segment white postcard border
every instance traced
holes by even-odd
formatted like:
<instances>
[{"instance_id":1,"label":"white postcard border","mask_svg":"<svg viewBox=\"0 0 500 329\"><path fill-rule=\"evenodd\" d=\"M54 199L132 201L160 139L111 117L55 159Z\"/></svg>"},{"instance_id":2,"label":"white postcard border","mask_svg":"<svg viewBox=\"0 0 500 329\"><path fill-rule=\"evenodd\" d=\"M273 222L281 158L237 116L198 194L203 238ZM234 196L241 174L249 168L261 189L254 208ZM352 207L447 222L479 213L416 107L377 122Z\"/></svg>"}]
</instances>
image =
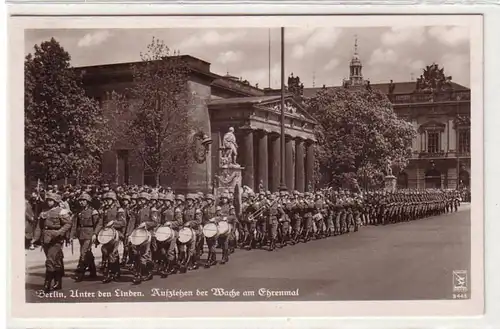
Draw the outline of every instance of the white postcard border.
<instances>
[{"instance_id":1,"label":"white postcard border","mask_svg":"<svg viewBox=\"0 0 500 329\"><path fill-rule=\"evenodd\" d=\"M183 302L168 302L168 307L162 307L165 303L111 303L76 304L33 304L25 303L25 270L22 240L9 238L11 262L10 287L12 317L27 318L31 317L48 318L92 318L98 316L108 318L125 315L132 317L217 317L224 316L251 317L338 316L347 317L370 316L449 316L456 315L465 316L478 315L483 309L484 282L483 277L483 103L483 57L481 16L415 16L411 18L394 16L336 17L334 21L329 17L309 17L249 17L244 20L232 17L198 17L194 18L164 17L117 17L110 20L104 17L84 18L27 18L15 17L9 23L9 69L8 84L10 131L10 180L11 190L9 210L10 237L20 235L23 230L24 222L15 219L23 216L23 150L20 146L24 143L23 128L23 94L24 28L101 28L137 26L151 28L166 27L170 25L179 26L242 26L251 27L320 25L349 26L372 26L391 25L434 25L468 25L471 30L471 74L472 158L472 192L473 196L471 238L471 280L472 300L437 301L309 302L194 302L197 310Z\"/></svg>"}]
</instances>

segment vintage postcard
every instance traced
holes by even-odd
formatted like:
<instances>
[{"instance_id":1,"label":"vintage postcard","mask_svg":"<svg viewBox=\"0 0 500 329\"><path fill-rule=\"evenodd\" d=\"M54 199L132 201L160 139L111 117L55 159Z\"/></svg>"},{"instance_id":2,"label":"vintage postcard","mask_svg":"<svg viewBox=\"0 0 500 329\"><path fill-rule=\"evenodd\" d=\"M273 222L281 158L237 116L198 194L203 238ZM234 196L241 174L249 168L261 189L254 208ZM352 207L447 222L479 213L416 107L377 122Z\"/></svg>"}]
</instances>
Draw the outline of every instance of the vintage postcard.
<instances>
[{"instance_id":1,"label":"vintage postcard","mask_svg":"<svg viewBox=\"0 0 500 329\"><path fill-rule=\"evenodd\" d=\"M10 289L12 316L27 318L64 317L379 316L466 316L483 314L483 122L482 16L356 16L252 17L164 17L10 18L10 96L12 216L10 220Z\"/></svg>"}]
</instances>

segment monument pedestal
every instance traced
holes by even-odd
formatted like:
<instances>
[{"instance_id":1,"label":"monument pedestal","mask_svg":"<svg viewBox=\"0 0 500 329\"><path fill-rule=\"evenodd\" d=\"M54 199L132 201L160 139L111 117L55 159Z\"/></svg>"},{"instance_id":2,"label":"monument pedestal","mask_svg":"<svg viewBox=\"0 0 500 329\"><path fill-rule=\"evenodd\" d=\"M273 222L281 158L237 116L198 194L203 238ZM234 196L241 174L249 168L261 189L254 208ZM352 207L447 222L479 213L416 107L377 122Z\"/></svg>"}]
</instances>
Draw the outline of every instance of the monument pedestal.
<instances>
[{"instance_id":1,"label":"monument pedestal","mask_svg":"<svg viewBox=\"0 0 500 329\"><path fill-rule=\"evenodd\" d=\"M396 190L396 177L392 175L389 175L384 178L385 182L385 190L388 191L392 192Z\"/></svg>"},{"instance_id":2,"label":"monument pedestal","mask_svg":"<svg viewBox=\"0 0 500 329\"><path fill-rule=\"evenodd\" d=\"M240 190L242 185L242 172L244 168L240 166L235 166L228 165L219 167L219 172L216 176L216 180L217 186L216 191L216 195L221 196L219 195L225 191L231 192L229 193L234 193L236 189Z\"/></svg>"}]
</instances>

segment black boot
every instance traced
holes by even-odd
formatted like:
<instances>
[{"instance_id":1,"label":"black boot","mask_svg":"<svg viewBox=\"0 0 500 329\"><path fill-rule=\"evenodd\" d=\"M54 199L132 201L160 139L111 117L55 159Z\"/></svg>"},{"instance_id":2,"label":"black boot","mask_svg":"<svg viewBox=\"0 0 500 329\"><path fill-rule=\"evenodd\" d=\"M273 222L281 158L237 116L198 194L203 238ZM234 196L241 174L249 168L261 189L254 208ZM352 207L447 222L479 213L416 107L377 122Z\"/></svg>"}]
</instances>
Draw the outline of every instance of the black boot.
<instances>
[{"instance_id":1,"label":"black boot","mask_svg":"<svg viewBox=\"0 0 500 329\"><path fill-rule=\"evenodd\" d=\"M79 282L83 281L84 276L86 267L84 262L80 259L74 274L74 280L75 282Z\"/></svg>"},{"instance_id":2,"label":"black boot","mask_svg":"<svg viewBox=\"0 0 500 329\"><path fill-rule=\"evenodd\" d=\"M64 274L63 270L60 269L55 272L54 273L54 285L52 286L52 290L61 290L62 288L62 279L64 275Z\"/></svg>"},{"instance_id":3,"label":"black boot","mask_svg":"<svg viewBox=\"0 0 500 329\"><path fill-rule=\"evenodd\" d=\"M199 268L198 261L198 256L196 252L194 256L193 254L192 261L191 270L195 270Z\"/></svg>"},{"instance_id":4,"label":"black boot","mask_svg":"<svg viewBox=\"0 0 500 329\"><path fill-rule=\"evenodd\" d=\"M113 279L114 281L118 281L121 275L121 268L120 263L118 258L113 264L112 267L112 273Z\"/></svg>"},{"instance_id":5,"label":"black boot","mask_svg":"<svg viewBox=\"0 0 500 329\"><path fill-rule=\"evenodd\" d=\"M221 264L224 264L228 262L229 251L227 250L223 250L222 261L221 259Z\"/></svg>"},{"instance_id":6,"label":"black boot","mask_svg":"<svg viewBox=\"0 0 500 329\"><path fill-rule=\"evenodd\" d=\"M153 273L154 265L151 261L147 264L142 266L143 275L142 280L143 281L148 281L153 279Z\"/></svg>"},{"instance_id":7,"label":"black boot","mask_svg":"<svg viewBox=\"0 0 500 329\"><path fill-rule=\"evenodd\" d=\"M90 273L89 277L94 279L95 278L97 277L97 271L95 263L94 257L90 257L88 263L88 268Z\"/></svg>"},{"instance_id":8,"label":"black boot","mask_svg":"<svg viewBox=\"0 0 500 329\"><path fill-rule=\"evenodd\" d=\"M163 260L160 265L159 269L160 277L162 278L166 278L168 275L167 264L170 262L167 260Z\"/></svg>"},{"instance_id":9,"label":"black boot","mask_svg":"<svg viewBox=\"0 0 500 329\"><path fill-rule=\"evenodd\" d=\"M107 262L103 262L104 267L103 270L104 277L102 281L104 283L108 283L112 281L113 280L113 276L109 267L113 265L108 262L106 261Z\"/></svg>"},{"instance_id":10,"label":"black boot","mask_svg":"<svg viewBox=\"0 0 500 329\"><path fill-rule=\"evenodd\" d=\"M212 252L210 251L209 250L207 260L204 266L206 268L210 268L212 264Z\"/></svg>"},{"instance_id":11,"label":"black boot","mask_svg":"<svg viewBox=\"0 0 500 329\"><path fill-rule=\"evenodd\" d=\"M140 284L142 281L141 270L142 266L138 265L140 266L136 266L134 274L133 283L134 284Z\"/></svg>"},{"instance_id":12,"label":"black boot","mask_svg":"<svg viewBox=\"0 0 500 329\"><path fill-rule=\"evenodd\" d=\"M44 291L45 293L49 293L51 291L52 285L52 281L54 277L54 272L52 272L46 271L45 275L44 286Z\"/></svg>"},{"instance_id":13,"label":"black boot","mask_svg":"<svg viewBox=\"0 0 500 329\"><path fill-rule=\"evenodd\" d=\"M275 240L273 237L270 242L270 244L269 251L273 251L274 250L276 246L275 245Z\"/></svg>"}]
</instances>

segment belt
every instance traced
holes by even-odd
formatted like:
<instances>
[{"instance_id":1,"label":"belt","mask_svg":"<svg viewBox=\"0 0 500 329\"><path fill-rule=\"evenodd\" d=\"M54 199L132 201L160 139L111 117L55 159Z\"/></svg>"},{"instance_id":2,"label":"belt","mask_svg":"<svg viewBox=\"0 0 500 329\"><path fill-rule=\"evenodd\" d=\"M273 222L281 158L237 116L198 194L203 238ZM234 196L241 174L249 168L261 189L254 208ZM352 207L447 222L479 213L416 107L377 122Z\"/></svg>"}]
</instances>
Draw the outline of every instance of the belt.
<instances>
[{"instance_id":1,"label":"belt","mask_svg":"<svg viewBox=\"0 0 500 329\"><path fill-rule=\"evenodd\" d=\"M44 230L59 230L60 228L61 227L57 228L44 227Z\"/></svg>"},{"instance_id":2,"label":"belt","mask_svg":"<svg viewBox=\"0 0 500 329\"><path fill-rule=\"evenodd\" d=\"M78 228L95 228L92 226L78 226Z\"/></svg>"}]
</instances>

